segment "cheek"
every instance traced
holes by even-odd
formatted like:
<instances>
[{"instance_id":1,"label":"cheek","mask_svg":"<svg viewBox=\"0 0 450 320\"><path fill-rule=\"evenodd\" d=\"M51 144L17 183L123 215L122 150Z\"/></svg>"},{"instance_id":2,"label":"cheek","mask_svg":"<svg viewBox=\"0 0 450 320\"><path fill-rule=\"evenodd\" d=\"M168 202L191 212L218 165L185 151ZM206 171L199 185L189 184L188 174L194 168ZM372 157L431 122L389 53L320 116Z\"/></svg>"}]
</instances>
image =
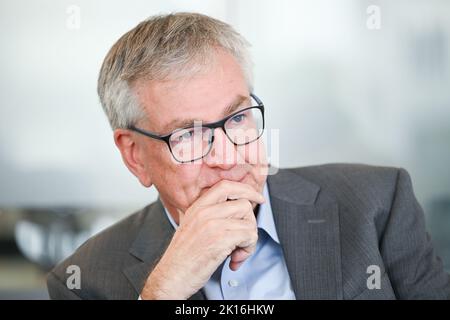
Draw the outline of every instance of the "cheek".
<instances>
[{"instance_id":1,"label":"cheek","mask_svg":"<svg viewBox=\"0 0 450 320\"><path fill-rule=\"evenodd\" d=\"M252 143L243 147L239 152L241 158L245 159L245 163L251 166L251 177L249 183L253 185L257 190L262 192L263 187L266 180L268 171L266 153L265 146L261 138L257 143Z\"/></svg>"},{"instance_id":2,"label":"cheek","mask_svg":"<svg viewBox=\"0 0 450 320\"><path fill-rule=\"evenodd\" d=\"M163 178L162 183L168 187L168 191L179 197L189 201L193 199L198 193L199 178L201 175L201 166L193 164L180 164L171 162L171 166L165 168L166 173Z\"/></svg>"},{"instance_id":3,"label":"cheek","mask_svg":"<svg viewBox=\"0 0 450 320\"><path fill-rule=\"evenodd\" d=\"M154 183L163 201L168 204L174 207L181 208L184 210L188 208L195 200L199 195L198 181L200 174L200 170L199 166L184 164L185 165L175 164L170 160L163 166L159 166L160 173L155 178Z\"/></svg>"},{"instance_id":4,"label":"cheek","mask_svg":"<svg viewBox=\"0 0 450 320\"><path fill-rule=\"evenodd\" d=\"M201 165L191 164L183 164L181 165L176 165L175 171L177 177L182 184L188 186L196 186L201 172Z\"/></svg>"},{"instance_id":5,"label":"cheek","mask_svg":"<svg viewBox=\"0 0 450 320\"><path fill-rule=\"evenodd\" d=\"M262 139L259 140L244 146L238 147L238 151L240 159L244 159L245 163L254 166L258 166L267 164L267 162L265 146Z\"/></svg>"}]
</instances>

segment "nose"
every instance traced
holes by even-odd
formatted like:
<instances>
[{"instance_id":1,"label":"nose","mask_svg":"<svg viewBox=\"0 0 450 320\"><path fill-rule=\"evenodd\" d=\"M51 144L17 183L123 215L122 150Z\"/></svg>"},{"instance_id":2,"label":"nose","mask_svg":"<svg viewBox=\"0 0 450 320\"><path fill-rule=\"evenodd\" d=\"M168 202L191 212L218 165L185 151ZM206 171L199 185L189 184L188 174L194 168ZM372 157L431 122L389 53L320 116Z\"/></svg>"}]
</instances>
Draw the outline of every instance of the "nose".
<instances>
[{"instance_id":1,"label":"nose","mask_svg":"<svg viewBox=\"0 0 450 320\"><path fill-rule=\"evenodd\" d=\"M209 152L204 158L204 163L211 167L219 167L223 169L227 170L231 168L237 164L239 155L236 149L236 146L229 140L222 128L216 128L213 133L211 150Z\"/></svg>"}]
</instances>

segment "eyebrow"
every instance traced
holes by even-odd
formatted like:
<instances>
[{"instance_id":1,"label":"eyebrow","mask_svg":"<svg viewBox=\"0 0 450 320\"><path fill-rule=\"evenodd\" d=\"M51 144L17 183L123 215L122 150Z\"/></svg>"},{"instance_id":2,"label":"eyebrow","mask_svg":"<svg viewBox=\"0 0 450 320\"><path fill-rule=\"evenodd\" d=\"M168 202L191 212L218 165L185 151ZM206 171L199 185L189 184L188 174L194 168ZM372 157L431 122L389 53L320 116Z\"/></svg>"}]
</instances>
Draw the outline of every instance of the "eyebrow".
<instances>
[{"instance_id":1,"label":"eyebrow","mask_svg":"<svg viewBox=\"0 0 450 320\"><path fill-rule=\"evenodd\" d=\"M179 128L183 128L193 126L196 121L201 121L203 120L196 119L190 118L192 119L175 119L165 126L166 129L165 132L170 132ZM238 95L224 110L222 114L224 118L225 117L230 114L237 110L244 102L250 102L251 100L248 96Z\"/></svg>"}]
</instances>

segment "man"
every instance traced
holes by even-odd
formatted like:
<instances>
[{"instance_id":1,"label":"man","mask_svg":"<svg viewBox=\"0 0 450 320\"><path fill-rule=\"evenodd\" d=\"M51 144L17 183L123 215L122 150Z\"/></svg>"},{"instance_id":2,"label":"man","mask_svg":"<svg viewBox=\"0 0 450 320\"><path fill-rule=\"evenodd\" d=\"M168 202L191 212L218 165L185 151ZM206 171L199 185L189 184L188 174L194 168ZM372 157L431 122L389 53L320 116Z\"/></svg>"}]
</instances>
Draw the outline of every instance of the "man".
<instances>
[{"instance_id":1,"label":"man","mask_svg":"<svg viewBox=\"0 0 450 320\"><path fill-rule=\"evenodd\" d=\"M264 104L253 92L248 43L227 24L200 14L179 13L153 17L141 23L119 39L106 56L99 76L98 93L114 132L114 139L126 166L145 187L155 186L160 194L157 201L90 239L48 275L48 287L51 298L58 299L402 299L428 298L445 299L450 298L450 281L434 251L425 230L423 212L413 193L410 178L405 170L361 165L338 164L276 170L267 164L261 135L264 129ZM80 267L81 282L78 288L67 287L68 268L73 265Z\"/></svg>"}]
</instances>

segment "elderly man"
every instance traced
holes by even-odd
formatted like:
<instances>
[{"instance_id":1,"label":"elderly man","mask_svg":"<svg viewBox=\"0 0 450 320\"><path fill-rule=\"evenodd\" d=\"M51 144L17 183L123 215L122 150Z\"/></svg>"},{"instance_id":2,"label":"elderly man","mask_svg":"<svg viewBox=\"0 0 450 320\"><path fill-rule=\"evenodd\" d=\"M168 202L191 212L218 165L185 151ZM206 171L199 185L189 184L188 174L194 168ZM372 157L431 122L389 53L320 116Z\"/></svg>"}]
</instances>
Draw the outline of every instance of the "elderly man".
<instances>
[{"instance_id":1,"label":"elderly man","mask_svg":"<svg viewBox=\"0 0 450 320\"><path fill-rule=\"evenodd\" d=\"M375 299L450 298L450 281L434 251L425 230L423 211L414 196L409 175L402 169L343 164L336 164L277 170L268 165L261 136L264 129L265 105L253 92L251 63L247 42L227 24L200 14L179 13L152 17L125 34L115 43L104 60L98 82L98 92L104 109L114 132L114 140L127 167L145 187L155 186L159 193L158 200L90 239L48 275L48 287L51 298L58 299ZM69 286L69 268L74 265L80 268L80 286ZM273 106L267 106L268 115L275 110Z\"/></svg>"}]
</instances>

